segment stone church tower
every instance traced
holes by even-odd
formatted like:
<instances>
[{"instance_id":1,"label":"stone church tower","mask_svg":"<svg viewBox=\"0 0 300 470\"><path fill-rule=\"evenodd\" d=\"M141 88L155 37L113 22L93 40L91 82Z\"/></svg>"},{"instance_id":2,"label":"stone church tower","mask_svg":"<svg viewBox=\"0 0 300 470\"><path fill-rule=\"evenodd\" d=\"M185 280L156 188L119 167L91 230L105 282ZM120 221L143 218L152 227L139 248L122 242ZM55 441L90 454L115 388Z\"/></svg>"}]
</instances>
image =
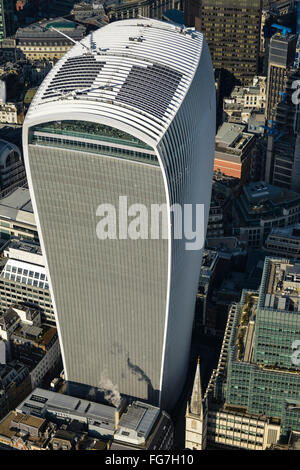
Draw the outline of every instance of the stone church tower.
<instances>
[{"instance_id":1,"label":"stone church tower","mask_svg":"<svg viewBox=\"0 0 300 470\"><path fill-rule=\"evenodd\" d=\"M200 358L198 360L195 377L190 402L187 403L186 418L186 427L185 448L193 450L204 450L206 446L207 420L207 408L203 402L202 395L200 365Z\"/></svg>"}]
</instances>

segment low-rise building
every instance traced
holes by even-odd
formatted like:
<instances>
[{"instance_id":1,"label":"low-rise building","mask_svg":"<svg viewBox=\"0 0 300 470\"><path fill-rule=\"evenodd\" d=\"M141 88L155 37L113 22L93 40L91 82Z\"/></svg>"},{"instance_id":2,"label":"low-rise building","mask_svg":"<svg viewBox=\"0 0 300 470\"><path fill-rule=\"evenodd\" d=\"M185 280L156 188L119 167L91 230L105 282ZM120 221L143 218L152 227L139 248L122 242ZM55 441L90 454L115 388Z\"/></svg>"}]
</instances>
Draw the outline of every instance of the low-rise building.
<instances>
[{"instance_id":1,"label":"low-rise building","mask_svg":"<svg viewBox=\"0 0 300 470\"><path fill-rule=\"evenodd\" d=\"M4 140L0 139L0 197L4 197L6 195L10 193L19 187L25 185L26 179L25 169L20 150L17 146L11 143Z\"/></svg>"},{"instance_id":2,"label":"low-rise building","mask_svg":"<svg viewBox=\"0 0 300 470\"><path fill-rule=\"evenodd\" d=\"M46 420L41 418L12 411L0 422L0 442L4 448L19 450L45 450L49 439L49 435L51 431L51 427L48 425Z\"/></svg>"},{"instance_id":3,"label":"low-rise building","mask_svg":"<svg viewBox=\"0 0 300 470\"><path fill-rule=\"evenodd\" d=\"M62 57L73 46L73 42L63 35L65 34L70 37L73 41L80 41L85 35L86 29L83 25L79 25L72 21L62 18L56 18L51 20L44 20L30 25L24 28L19 28L16 33L17 48L20 49L28 60L41 60L45 59L52 62L55 62ZM61 34L51 28L61 31L64 34Z\"/></svg>"},{"instance_id":4,"label":"low-rise building","mask_svg":"<svg viewBox=\"0 0 300 470\"><path fill-rule=\"evenodd\" d=\"M99 28L103 26L108 23L108 18L105 12L102 0L93 0L92 2L82 1L76 2L71 12L72 17L75 21L80 23L95 28Z\"/></svg>"},{"instance_id":5,"label":"low-rise building","mask_svg":"<svg viewBox=\"0 0 300 470\"><path fill-rule=\"evenodd\" d=\"M246 125L235 124L226 122L220 127L216 136L215 158L214 163L214 170L223 174L234 177L239 179L241 184L244 184L250 181L251 177L251 169L253 164L256 140L256 135L246 132Z\"/></svg>"},{"instance_id":6,"label":"low-rise building","mask_svg":"<svg viewBox=\"0 0 300 470\"><path fill-rule=\"evenodd\" d=\"M0 101L0 122L3 123L13 124L22 123L24 119L23 112L22 108L18 104L11 102L9 102L5 103Z\"/></svg>"},{"instance_id":7,"label":"low-rise building","mask_svg":"<svg viewBox=\"0 0 300 470\"><path fill-rule=\"evenodd\" d=\"M173 424L168 414L156 407L137 401L129 405L121 416L109 450L129 450L133 449L146 450L165 450L172 449L173 443Z\"/></svg>"},{"instance_id":8,"label":"low-rise building","mask_svg":"<svg viewBox=\"0 0 300 470\"><path fill-rule=\"evenodd\" d=\"M0 362L0 419L2 419L8 412L16 407L32 390L30 377L28 368L18 360L13 360L4 364Z\"/></svg>"},{"instance_id":9,"label":"low-rise building","mask_svg":"<svg viewBox=\"0 0 300 470\"><path fill-rule=\"evenodd\" d=\"M260 76L253 77L253 84L247 87L236 86L231 93L230 97L223 100L223 111L225 120L229 122L233 122L248 123L253 111L261 112L263 116L264 114L266 103L266 77Z\"/></svg>"},{"instance_id":10,"label":"low-rise building","mask_svg":"<svg viewBox=\"0 0 300 470\"><path fill-rule=\"evenodd\" d=\"M167 450L172 448L173 442L173 424L168 414L158 408L136 400L127 406L125 400L121 399L117 407L107 405L76 397L37 388L15 409L18 414L35 416L46 420L54 426L56 432L51 437L49 448L56 449L63 448L67 450L74 447L75 440L74 431L84 433L91 439L99 440L106 443L107 450ZM0 436L1 434L1 422L0 424Z\"/></svg>"},{"instance_id":11,"label":"low-rise building","mask_svg":"<svg viewBox=\"0 0 300 470\"><path fill-rule=\"evenodd\" d=\"M13 240L5 248L3 254L5 257L1 261L3 265L0 272L0 313L3 312L15 303L22 303L29 306L34 307L40 311L42 315L42 321L55 326L55 318L44 261L40 246L36 244L25 242L21 242L18 240Z\"/></svg>"},{"instance_id":12,"label":"low-rise building","mask_svg":"<svg viewBox=\"0 0 300 470\"><path fill-rule=\"evenodd\" d=\"M74 421L68 424L56 424L46 418L42 418L31 414L14 411L11 411L0 423L0 440L1 448L12 450L102 450L106 450L108 443L103 440L89 436L87 432Z\"/></svg>"},{"instance_id":13,"label":"low-rise building","mask_svg":"<svg viewBox=\"0 0 300 470\"><path fill-rule=\"evenodd\" d=\"M206 235L208 237L215 237L222 236L224 235L223 216L223 208L220 199L219 199L212 194L208 223Z\"/></svg>"},{"instance_id":14,"label":"low-rise building","mask_svg":"<svg viewBox=\"0 0 300 470\"><path fill-rule=\"evenodd\" d=\"M39 241L35 218L28 188L23 187L19 187L11 194L0 200L0 238L5 241L9 240L12 237L22 240L27 240L37 242Z\"/></svg>"},{"instance_id":15,"label":"low-rise building","mask_svg":"<svg viewBox=\"0 0 300 470\"><path fill-rule=\"evenodd\" d=\"M6 357L10 359L19 361L28 368L30 376L32 388L38 386L49 372L54 369L60 359L60 349L57 332L56 328L41 322L41 311L35 309L16 304L9 308L0 318L0 338L5 341L6 351Z\"/></svg>"},{"instance_id":16,"label":"low-rise building","mask_svg":"<svg viewBox=\"0 0 300 470\"><path fill-rule=\"evenodd\" d=\"M262 182L256 182L245 185L239 198L236 199L233 208L233 234L242 242L246 244L250 247L258 248L262 247L267 237L273 228L282 228L294 225L300 221L300 194L287 189L278 187Z\"/></svg>"},{"instance_id":17,"label":"low-rise building","mask_svg":"<svg viewBox=\"0 0 300 470\"><path fill-rule=\"evenodd\" d=\"M105 2L105 7L106 13L110 21L120 20L132 18L144 17L156 19L161 20L165 12L170 9L183 10L184 0L157 0L155 3L151 0L140 0L142 1L134 0L128 0L121 2L114 0Z\"/></svg>"},{"instance_id":18,"label":"low-rise building","mask_svg":"<svg viewBox=\"0 0 300 470\"><path fill-rule=\"evenodd\" d=\"M264 247L265 251L270 254L281 257L288 257L295 260L300 260L300 224L296 224L296 225L284 228L278 228L272 229L271 233L267 236Z\"/></svg>"}]
</instances>

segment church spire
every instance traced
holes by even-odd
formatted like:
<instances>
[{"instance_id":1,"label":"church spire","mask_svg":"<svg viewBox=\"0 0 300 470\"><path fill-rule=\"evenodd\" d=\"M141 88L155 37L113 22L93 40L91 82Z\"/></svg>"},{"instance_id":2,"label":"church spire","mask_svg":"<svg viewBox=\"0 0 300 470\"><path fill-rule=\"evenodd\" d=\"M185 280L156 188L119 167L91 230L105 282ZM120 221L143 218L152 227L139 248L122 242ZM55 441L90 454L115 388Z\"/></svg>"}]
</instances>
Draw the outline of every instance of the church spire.
<instances>
[{"instance_id":1,"label":"church spire","mask_svg":"<svg viewBox=\"0 0 300 470\"><path fill-rule=\"evenodd\" d=\"M196 371L195 376L192 393L190 404L190 413L191 413L198 416L202 418L203 414L202 395L201 381L200 366L200 357L198 357L198 359Z\"/></svg>"}]
</instances>

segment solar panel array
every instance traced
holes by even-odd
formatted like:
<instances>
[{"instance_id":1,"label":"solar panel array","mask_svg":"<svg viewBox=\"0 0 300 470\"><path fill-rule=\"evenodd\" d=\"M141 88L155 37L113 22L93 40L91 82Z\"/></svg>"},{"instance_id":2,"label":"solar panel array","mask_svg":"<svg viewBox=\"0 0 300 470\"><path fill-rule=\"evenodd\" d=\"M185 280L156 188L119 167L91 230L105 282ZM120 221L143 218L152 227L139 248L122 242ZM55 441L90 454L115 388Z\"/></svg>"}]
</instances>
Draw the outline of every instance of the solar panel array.
<instances>
[{"instance_id":1,"label":"solar panel array","mask_svg":"<svg viewBox=\"0 0 300 470\"><path fill-rule=\"evenodd\" d=\"M117 95L115 100L135 107L160 119L163 118L166 111L177 89L182 77L181 73L163 65L154 64L144 67L133 65L125 81Z\"/></svg>"},{"instance_id":2,"label":"solar panel array","mask_svg":"<svg viewBox=\"0 0 300 470\"><path fill-rule=\"evenodd\" d=\"M47 89L42 98L43 99L59 96L63 93L71 92L78 89L91 87L97 76L104 66L106 62L98 62L93 55L85 55L73 57L68 58L54 77L47 88Z\"/></svg>"}]
</instances>

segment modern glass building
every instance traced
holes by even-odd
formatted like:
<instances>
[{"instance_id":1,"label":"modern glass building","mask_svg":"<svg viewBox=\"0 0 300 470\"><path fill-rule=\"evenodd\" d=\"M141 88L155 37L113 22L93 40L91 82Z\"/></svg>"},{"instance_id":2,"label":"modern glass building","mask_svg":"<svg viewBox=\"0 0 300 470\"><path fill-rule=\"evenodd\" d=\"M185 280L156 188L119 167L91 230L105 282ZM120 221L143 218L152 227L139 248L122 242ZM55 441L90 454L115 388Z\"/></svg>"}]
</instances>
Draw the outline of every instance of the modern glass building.
<instances>
[{"instance_id":1,"label":"modern glass building","mask_svg":"<svg viewBox=\"0 0 300 470\"><path fill-rule=\"evenodd\" d=\"M23 138L27 175L42 248L45 255L47 272L59 333L66 377L69 384L83 384L104 389L115 388L121 393L170 409L178 399L184 383L188 362L196 293L201 264L202 250L186 250L186 238L176 239L171 204L204 204L203 236L207 226L213 168L215 125L215 93L213 69L207 44L199 32L151 20L140 19L115 22L95 32L73 47L53 68L37 92L26 117ZM127 239L120 218L126 218L127 209L121 210L118 218L116 239L99 240L96 230L100 219L98 208L103 203L112 204L118 214L120 196L126 196L128 209L133 204L142 204L150 211L152 204L167 204L167 237Z\"/></svg>"},{"instance_id":2,"label":"modern glass building","mask_svg":"<svg viewBox=\"0 0 300 470\"><path fill-rule=\"evenodd\" d=\"M245 409L249 413L277 419L281 427L281 437L287 438L291 430L300 431L299 411L300 407L300 365L298 360L293 360L293 344L300 338L300 303L299 299L300 277L300 263L294 263L288 260L276 258L266 258L262 280L259 293L243 291L241 301L235 315L228 352L227 379L224 385L226 405Z\"/></svg>"}]
</instances>

